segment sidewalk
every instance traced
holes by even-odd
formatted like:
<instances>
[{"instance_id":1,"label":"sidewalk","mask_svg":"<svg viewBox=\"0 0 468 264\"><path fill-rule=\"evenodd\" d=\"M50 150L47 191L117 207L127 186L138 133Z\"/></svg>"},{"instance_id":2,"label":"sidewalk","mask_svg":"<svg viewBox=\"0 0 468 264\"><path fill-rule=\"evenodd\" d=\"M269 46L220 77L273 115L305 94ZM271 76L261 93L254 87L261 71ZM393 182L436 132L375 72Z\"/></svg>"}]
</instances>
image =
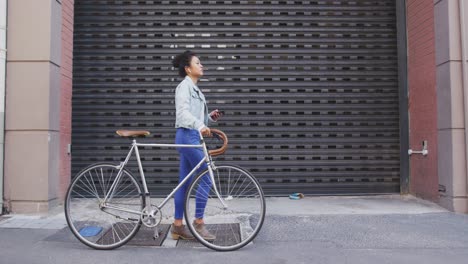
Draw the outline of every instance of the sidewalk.
<instances>
[{"instance_id":1,"label":"sidewalk","mask_svg":"<svg viewBox=\"0 0 468 264\"><path fill-rule=\"evenodd\" d=\"M389 195L384 195L380 196L364 196L342 197L309 197L299 200L291 200L287 198L267 198L267 215L294 216L323 215L368 215L391 214L412 214L435 213L448 212L447 210L433 203L422 200L411 196ZM60 229L67 226L62 207L57 207L46 215L12 215L0 216L0 228L20 228L43 229Z\"/></svg>"},{"instance_id":2,"label":"sidewalk","mask_svg":"<svg viewBox=\"0 0 468 264\"><path fill-rule=\"evenodd\" d=\"M46 215L24 215L16 214L6 215L0 216L0 228L17 228L40 229L59 229L63 228L67 226L62 207L56 207L53 211Z\"/></svg>"},{"instance_id":3,"label":"sidewalk","mask_svg":"<svg viewBox=\"0 0 468 264\"><path fill-rule=\"evenodd\" d=\"M136 246L128 245L112 251L100 251L91 249L81 244L67 230L63 210L58 208L46 216L7 215L0 218L0 263L132 263L144 261L162 263L196 263L219 262L224 264L235 263L411 263L419 262L430 263L467 263L468 255L468 216L449 212L435 204L409 196L390 195L392 196L332 197L309 197L299 200L290 200L286 198L267 198L267 215L263 228L252 244L233 252L217 252L204 248L180 247L170 238L165 238L169 243L162 247Z\"/></svg>"}]
</instances>

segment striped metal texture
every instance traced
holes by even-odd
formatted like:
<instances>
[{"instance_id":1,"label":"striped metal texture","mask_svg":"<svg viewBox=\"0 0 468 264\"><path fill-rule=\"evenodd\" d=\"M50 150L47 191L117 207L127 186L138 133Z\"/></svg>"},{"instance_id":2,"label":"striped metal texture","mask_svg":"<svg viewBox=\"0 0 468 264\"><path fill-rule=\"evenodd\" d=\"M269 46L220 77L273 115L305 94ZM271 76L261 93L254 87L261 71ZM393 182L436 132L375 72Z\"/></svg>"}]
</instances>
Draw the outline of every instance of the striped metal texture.
<instances>
[{"instance_id":1,"label":"striped metal texture","mask_svg":"<svg viewBox=\"0 0 468 264\"><path fill-rule=\"evenodd\" d=\"M120 162L128 150L129 140L117 137L116 129L143 129L151 131L152 135L141 142L173 143L175 133L174 91L180 79L170 63L174 55L189 49L197 53L205 67L205 75L199 83L211 109L218 108L225 111L224 118L212 126L227 132L231 145L226 154L216 161L239 165L251 171L259 180L267 195L285 195L295 191L310 194L366 194L399 192L400 177L398 80L395 0L391 0L229 1L208 0L204 1L96 0L75 0L72 157L72 174L90 163L101 161ZM178 181L178 156L175 150L144 149L141 154L151 193L156 196L166 194ZM134 161L131 170L137 172Z\"/></svg>"}]
</instances>

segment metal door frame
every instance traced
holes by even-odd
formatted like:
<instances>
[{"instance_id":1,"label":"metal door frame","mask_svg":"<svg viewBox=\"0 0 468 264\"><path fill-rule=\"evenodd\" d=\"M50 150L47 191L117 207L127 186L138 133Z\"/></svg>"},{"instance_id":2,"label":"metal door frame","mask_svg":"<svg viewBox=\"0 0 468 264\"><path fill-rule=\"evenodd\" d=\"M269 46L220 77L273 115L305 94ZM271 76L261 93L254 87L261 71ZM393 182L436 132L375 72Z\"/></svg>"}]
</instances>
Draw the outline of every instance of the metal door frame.
<instances>
[{"instance_id":1,"label":"metal door frame","mask_svg":"<svg viewBox=\"0 0 468 264\"><path fill-rule=\"evenodd\" d=\"M396 6L397 38L398 68L399 104L400 126L400 194L409 194L409 158L408 154L409 144L409 131L408 86L407 52L407 38L406 15L406 0L396 0Z\"/></svg>"}]
</instances>

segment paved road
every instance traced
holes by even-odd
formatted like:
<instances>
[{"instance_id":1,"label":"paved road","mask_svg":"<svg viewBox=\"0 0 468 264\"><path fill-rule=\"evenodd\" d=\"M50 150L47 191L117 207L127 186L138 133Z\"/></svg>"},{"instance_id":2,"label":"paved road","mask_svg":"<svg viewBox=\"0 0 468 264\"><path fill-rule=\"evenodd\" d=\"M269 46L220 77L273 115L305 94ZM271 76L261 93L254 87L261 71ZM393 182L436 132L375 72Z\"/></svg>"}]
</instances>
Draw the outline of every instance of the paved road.
<instances>
[{"instance_id":1,"label":"paved road","mask_svg":"<svg viewBox=\"0 0 468 264\"><path fill-rule=\"evenodd\" d=\"M70 236L63 235L66 229L29 228L25 226L18 228L13 227L13 218L17 218L16 223L27 216L15 216L0 222L0 263L100 263L218 263L222 264L239 263L365 263L444 263L468 263L468 215L450 213L434 205L420 200L395 197L378 197L376 198L312 198L293 202L285 200L269 200L270 209L263 228L253 244L234 252L217 252L204 248L173 248L125 246L116 250L108 251L99 251L87 248ZM52 217L35 218L31 223L46 219L61 219ZM290 210L283 210L285 205L289 205ZM315 210L310 210L311 204L315 204ZM379 211L373 208L378 204ZM340 209L343 205L347 205L345 209ZM274 204L282 204L276 208ZM329 209L318 210L321 207Z\"/></svg>"}]
</instances>

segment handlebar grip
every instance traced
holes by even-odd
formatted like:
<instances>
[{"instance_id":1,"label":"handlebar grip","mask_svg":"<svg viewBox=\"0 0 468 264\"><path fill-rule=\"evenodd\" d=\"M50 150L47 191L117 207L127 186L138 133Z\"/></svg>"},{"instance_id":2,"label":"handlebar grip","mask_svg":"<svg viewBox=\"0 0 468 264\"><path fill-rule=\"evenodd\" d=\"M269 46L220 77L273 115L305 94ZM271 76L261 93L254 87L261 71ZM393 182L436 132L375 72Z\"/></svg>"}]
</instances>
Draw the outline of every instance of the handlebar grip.
<instances>
[{"instance_id":1,"label":"handlebar grip","mask_svg":"<svg viewBox=\"0 0 468 264\"><path fill-rule=\"evenodd\" d=\"M211 137L214 137L222 140L223 141L223 145L219 148L217 149L209 150L209 154L212 156L216 156L224 154L227 149L228 145L228 139L226 135L223 131L216 129L210 129L211 133Z\"/></svg>"}]
</instances>

